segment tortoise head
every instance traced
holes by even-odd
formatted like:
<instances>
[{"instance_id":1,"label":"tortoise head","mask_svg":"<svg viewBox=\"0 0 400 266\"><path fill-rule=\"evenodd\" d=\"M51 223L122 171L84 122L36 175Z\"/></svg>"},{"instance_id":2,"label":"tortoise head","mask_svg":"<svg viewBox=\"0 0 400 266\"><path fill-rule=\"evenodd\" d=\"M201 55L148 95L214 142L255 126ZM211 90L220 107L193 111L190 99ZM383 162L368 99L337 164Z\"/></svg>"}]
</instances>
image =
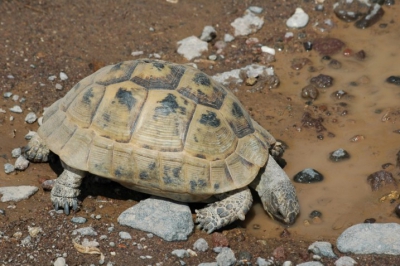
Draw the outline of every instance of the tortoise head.
<instances>
[{"instance_id":1,"label":"tortoise head","mask_svg":"<svg viewBox=\"0 0 400 266\"><path fill-rule=\"evenodd\" d=\"M264 209L271 217L289 225L294 223L296 218L300 211L300 208L295 189L289 178L280 166L274 160L271 155L269 158L264 172L254 185L261 199Z\"/></svg>"}]
</instances>

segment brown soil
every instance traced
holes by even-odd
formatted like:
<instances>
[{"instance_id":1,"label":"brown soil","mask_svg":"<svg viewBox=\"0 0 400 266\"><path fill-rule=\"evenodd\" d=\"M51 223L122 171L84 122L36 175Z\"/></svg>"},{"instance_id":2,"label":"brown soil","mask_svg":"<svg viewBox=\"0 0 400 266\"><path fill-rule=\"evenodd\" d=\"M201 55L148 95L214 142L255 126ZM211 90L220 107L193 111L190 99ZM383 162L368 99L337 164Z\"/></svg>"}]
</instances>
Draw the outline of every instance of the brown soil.
<instances>
[{"instance_id":1,"label":"brown soil","mask_svg":"<svg viewBox=\"0 0 400 266\"><path fill-rule=\"evenodd\" d=\"M200 69L211 75L262 61L261 52L253 46L245 44L248 37L257 37L261 44L273 47L289 31L295 33L295 38L284 43L285 49L276 55L277 61L272 64L281 81L279 88L270 90L266 88L255 93L247 92L252 88L245 85L238 86L237 95L254 118L277 138L286 142L289 147L284 156L288 163L285 169L290 177L307 166L322 170L327 180L317 185L297 185L302 212L295 225L287 228L269 219L257 202L244 223L236 223L222 231L237 257L243 250L251 253L253 266L258 256L265 258L275 257L276 262L288 260L297 263L313 260L306 248L314 241L325 240L335 244L335 239L346 228L367 218L374 218L379 222L399 222L393 211L397 202L378 204L376 199L393 188L372 193L366 179L368 175L381 169L382 164L390 162L395 164L399 134L389 133L399 129L399 88L382 82L390 75L400 75L394 62L399 62L398 48L399 6L384 7L386 13L380 22L368 29L360 30L337 19L332 12L333 1L326 0L324 12L314 11L314 1L234 1L180 0L176 5L163 0L129 1L64 1L60 0L24 1L0 1L0 93L11 92L27 99L23 104L1 97L1 107L7 113L0 113L0 160L2 164L15 162L10 153L12 149L26 145L24 137L28 130L37 130L38 124L26 124L23 119L30 110L40 115L45 107L64 95L78 81L103 66L121 61L135 59L130 52L143 51L145 56L154 53L160 54L162 59L179 63L188 62L176 52L176 42L191 35L199 36L206 25L213 25L217 31L217 40L222 40L224 33L234 33L230 23L242 15L249 5L264 7L264 25L260 31L247 37L238 37L223 50L224 58L213 62L205 59L217 50L210 45L197 64ZM48 192L41 190L29 199L15 203L0 202L0 209L5 210L5 215L0 215L0 230L6 237L0 238L0 265L52 265L52 261L66 253L67 265L83 265L98 264L99 256L79 253L73 248L71 231L78 226L70 222L70 217L53 212ZM179 259L171 255L171 250L192 248L194 242L202 236L212 247L212 236L196 229L187 242L169 243L157 237L148 238L145 233L117 225L117 216L140 199L115 184L102 183L92 187L82 202L82 210L76 215L89 218L85 226L93 226L100 235L105 234L109 239L100 241L99 236L87 238L98 240L106 262L112 261L116 265L154 265L158 262L168 265L180 265ZM338 54L335 58L344 64L340 72L327 68L317 51L305 52L297 33L305 33L308 40L328 36L340 39L354 51L365 50L368 57L363 61ZM7 175L0 170L0 186L31 185L40 186L40 180L57 178L57 168L47 164L31 164L27 170ZM307 85L310 78L319 75L322 70L335 78L334 87L324 90L316 101L310 104L300 97L301 89ZM361 265L400 265L400 259L394 256L349 254ZM311 16L307 28L299 30L287 30L284 22L300 6ZM354 156L348 161L335 166L326 159L330 151L344 146ZM314 117L322 117L326 131L316 132L315 128L305 128L301 121L306 110ZM183 260L189 265L215 261L216 253L211 250ZM40 226L44 233L32 240L30 245L22 246L20 241L28 235L28 227ZM342 89L348 91L354 98L349 98L346 106L332 99L331 92ZM308 63L300 70L290 69L293 58L308 58L317 72L310 72ZM322 33L312 25L327 18L333 19L335 25L334 29ZM306 225L309 213L316 209L323 212L322 223ZM60 70L68 74L68 81L49 81L48 77L55 74L58 78ZM121 231L129 231L133 240L121 240L117 233ZM17 104L24 110L23 114L12 114L8 109ZM364 134L367 138L352 144L349 138ZM334 259L322 258L324 265L333 265ZM55 83L61 83L64 90L55 90ZM140 243L148 248L139 249L132 242ZM398 180L397 170L393 166L390 170ZM100 220L91 218L91 214L102 215ZM106 229L113 224L116 229L110 233ZM283 255L272 251L283 247ZM144 255L151 255L152 259L140 259ZM362 85L353 89L354 81ZM387 123L380 118L390 116ZM116 243L115 247L108 246L111 241ZM11 73L15 79L7 78Z\"/></svg>"}]
</instances>

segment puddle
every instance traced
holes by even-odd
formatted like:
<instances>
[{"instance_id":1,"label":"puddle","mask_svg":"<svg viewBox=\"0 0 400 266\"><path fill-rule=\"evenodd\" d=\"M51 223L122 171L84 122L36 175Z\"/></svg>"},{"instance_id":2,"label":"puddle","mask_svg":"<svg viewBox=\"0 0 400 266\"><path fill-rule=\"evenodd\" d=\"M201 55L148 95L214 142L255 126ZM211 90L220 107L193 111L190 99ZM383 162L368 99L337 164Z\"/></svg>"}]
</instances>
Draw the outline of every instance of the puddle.
<instances>
[{"instance_id":1,"label":"puddle","mask_svg":"<svg viewBox=\"0 0 400 266\"><path fill-rule=\"evenodd\" d=\"M320 71L309 73L306 66L297 73L289 68L291 59L289 54L278 54L275 66L281 81L278 91L287 97L291 97L293 106L301 101L299 93L309 79L320 74L331 75L334 79L334 86L321 90L319 97L313 104L317 106L326 105L328 109L340 102L348 103L340 110L347 110L348 114L344 116L334 114L330 116L322 115L327 131L323 132L324 140L318 140L314 129L310 128L297 132L292 120L285 113L281 117L281 121L277 124L262 122L273 134L287 143L289 147L283 156L288 163L285 170L291 178L298 172L306 168L314 168L325 176L324 182L313 184L295 184L301 207L301 213L295 225L289 228L290 232L305 239L334 238L350 225L362 222L368 218L375 218L377 222L400 222L393 211L398 202L391 204L389 202L379 203L380 196L396 188L387 186L376 192L372 192L366 180L369 174L382 169L382 164L389 163L395 164L396 154L400 149L400 135L392 131L400 129L400 87L384 82L388 76L400 74L398 66L400 59L399 47L400 39L400 32L393 29L400 21L397 16L397 21L393 24L389 23L388 29L375 29L359 30L351 25L346 29L344 23L338 22L338 28L329 35L345 41L347 47L355 51L364 50L368 56L362 61L339 54L331 56L342 63L342 69L329 69L316 51L303 55L313 61L313 67L326 66ZM259 202L253 208L245 225L254 235L268 237L277 237L282 231L282 225L270 221ZM349 160L335 163L328 160L329 153L339 148L347 150L351 156ZM318 224L305 225L304 222L313 210L322 211L322 221ZM344 90L354 98L337 100L331 97L331 93L338 90ZM369 80L367 84L350 85L351 82L356 82L366 76ZM362 135L366 138L355 143L349 140L356 135ZM398 179L399 170L392 166L388 169ZM383 114L392 112L388 121L382 122ZM395 9L387 14L386 19L395 17ZM301 116L296 122L297 127L301 126ZM335 137L328 137L327 132L335 133ZM255 224L259 225L260 229L252 229Z\"/></svg>"}]
</instances>

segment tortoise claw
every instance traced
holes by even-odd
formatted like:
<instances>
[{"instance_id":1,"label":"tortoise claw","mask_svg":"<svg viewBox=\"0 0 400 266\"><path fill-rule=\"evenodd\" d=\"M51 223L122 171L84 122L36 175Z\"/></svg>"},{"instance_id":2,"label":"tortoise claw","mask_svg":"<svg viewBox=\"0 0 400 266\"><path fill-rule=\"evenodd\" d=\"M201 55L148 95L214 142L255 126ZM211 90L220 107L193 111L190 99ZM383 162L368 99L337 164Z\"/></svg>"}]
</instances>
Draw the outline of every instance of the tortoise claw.
<instances>
[{"instance_id":1,"label":"tortoise claw","mask_svg":"<svg viewBox=\"0 0 400 266\"><path fill-rule=\"evenodd\" d=\"M69 205L67 202L64 204L64 213L67 215L69 215L70 212Z\"/></svg>"},{"instance_id":2,"label":"tortoise claw","mask_svg":"<svg viewBox=\"0 0 400 266\"><path fill-rule=\"evenodd\" d=\"M55 211L58 211L59 209L59 207L58 202L55 202L54 207Z\"/></svg>"}]
</instances>

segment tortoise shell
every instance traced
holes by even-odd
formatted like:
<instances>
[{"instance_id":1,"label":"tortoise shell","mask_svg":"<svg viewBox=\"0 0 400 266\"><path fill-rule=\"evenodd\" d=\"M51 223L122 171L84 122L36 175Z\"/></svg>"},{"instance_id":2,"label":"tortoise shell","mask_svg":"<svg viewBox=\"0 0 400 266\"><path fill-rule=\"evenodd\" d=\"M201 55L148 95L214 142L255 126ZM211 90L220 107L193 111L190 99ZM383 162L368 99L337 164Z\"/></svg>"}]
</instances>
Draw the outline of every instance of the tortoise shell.
<instances>
[{"instance_id":1,"label":"tortoise shell","mask_svg":"<svg viewBox=\"0 0 400 266\"><path fill-rule=\"evenodd\" d=\"M252 119L232 92L202 72L192 67L156 60L134 60L104 67L76 84L65 96L46 109L42 125L38 131L39 136L45 141L50 150L59 155L64 162L71 167L113 180L132 189L181 201L198 201L206 199L213 195L241 188L253 181L261 167L265 166L271 144L275 143L275 139Z\"/></svg>"}]
</instances>

